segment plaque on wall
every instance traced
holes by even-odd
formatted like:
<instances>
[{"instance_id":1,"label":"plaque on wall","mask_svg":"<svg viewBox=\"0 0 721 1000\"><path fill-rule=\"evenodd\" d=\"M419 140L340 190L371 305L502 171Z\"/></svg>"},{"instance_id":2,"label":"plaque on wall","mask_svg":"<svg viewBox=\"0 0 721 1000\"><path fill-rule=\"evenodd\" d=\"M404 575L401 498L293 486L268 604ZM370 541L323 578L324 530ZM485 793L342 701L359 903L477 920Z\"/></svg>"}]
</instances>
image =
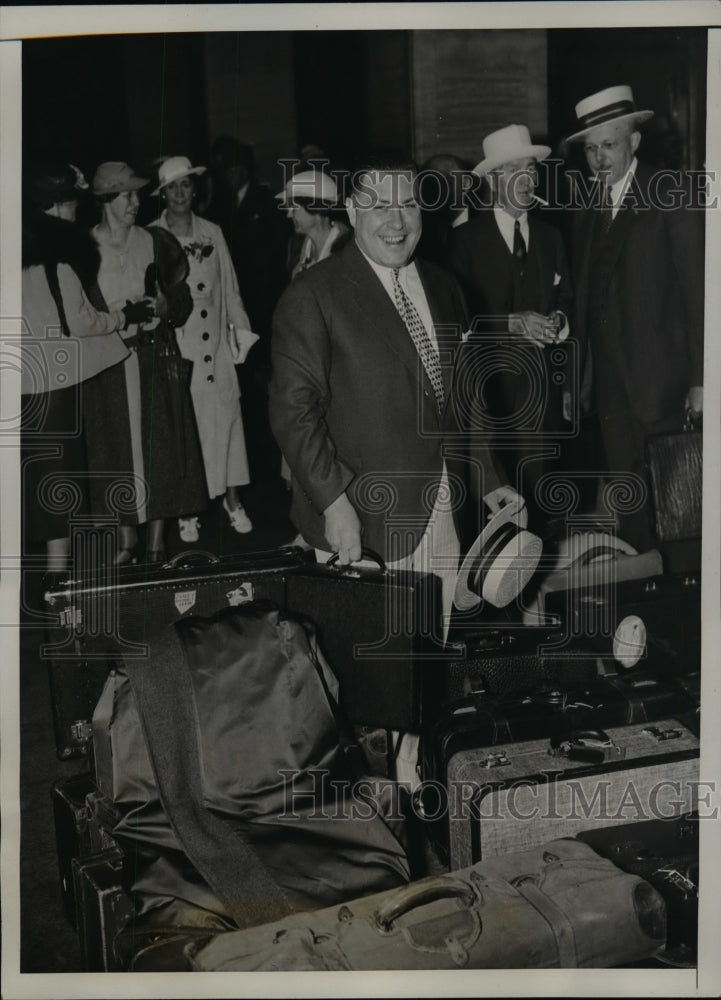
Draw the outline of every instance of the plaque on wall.
<instances>
[{"instance_id":1,"label":"plaque on wall","mask_svg":"<svg viewBox=\"0 0 721 1000\"><path fill-rule=\"evenodd\" d=\"M429 156L439 153L452 153L474 165L482 158L482 139L487 133L512 123L526 124L535 140L545 139L547 131L547 51L545 30L444 30L411 32L414 159L421 165Z\"/></svg>"}]
</instances>

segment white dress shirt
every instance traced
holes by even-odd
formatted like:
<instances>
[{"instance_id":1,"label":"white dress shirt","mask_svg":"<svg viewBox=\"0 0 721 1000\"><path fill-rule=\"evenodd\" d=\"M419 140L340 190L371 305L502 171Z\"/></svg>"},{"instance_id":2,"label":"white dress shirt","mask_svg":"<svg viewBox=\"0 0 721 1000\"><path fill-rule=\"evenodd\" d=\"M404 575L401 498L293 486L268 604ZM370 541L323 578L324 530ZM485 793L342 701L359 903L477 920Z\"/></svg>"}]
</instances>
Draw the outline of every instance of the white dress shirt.
<instances>
[{"instance_id":1,"label":"white dress shirt","mask_svg":"<svg viewBox=\"0 0 721 1000\"><path fill-rule=\"evenodd\" d=\"M438 352L438 344L431 314L420 278L415 263L411 263L399 268L399 284L415 307L434 347ZM397 308L393 290L392 269L381 265L374 261L359 247L364 256L378 277L391 300L395 308Z\"/></svg>"},{"instance_id":2,"label":"white dress shirt","mask_svg":"<svg viewBox=\"0 0 721 1000\"><path fill-rule=\"evenodd\" d=\"M493 210L495 220L499 230L511 254L513 253L514 233L516 219L510 214L498 205L494 205ZM529 248L529 243L530 233L527 212L523 212L518 218L520 225L520 231L525 243L527 251Z\"/></svg>"}]
</instances>

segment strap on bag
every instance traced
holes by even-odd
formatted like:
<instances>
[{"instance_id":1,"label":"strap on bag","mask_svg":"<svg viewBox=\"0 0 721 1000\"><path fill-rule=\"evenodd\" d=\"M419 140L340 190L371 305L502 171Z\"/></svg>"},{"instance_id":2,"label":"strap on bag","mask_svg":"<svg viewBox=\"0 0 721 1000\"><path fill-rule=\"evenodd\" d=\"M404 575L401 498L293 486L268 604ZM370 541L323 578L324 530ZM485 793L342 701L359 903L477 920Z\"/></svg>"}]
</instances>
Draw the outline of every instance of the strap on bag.
<instances>
[{"instance_id":1,"label":"strap on bag","mask_svg":"<svg viewBox=\"0 0 721 1000\"><path fill-rule=\"evenodd\" d=\"M563 910L538 885L534 876L520 876L510 883L518 892L547 922L554 936L556 943L560 968L578 968L578 960L575 937L572 923Z\"/></svg>"},{"instance_id":2,"label":"strap on bag","mask_svg":"<svg viewBox=\"0 0 721 1000\"><path fill-rule=\"evenodd\" d=\"M204 805L200 760L199 731L194 692L184 648L175 627L165 630L153 644L152 669L145 661L127 657L125 667L131 684L157 784L160 800L174 831L191 862L226 907L240 928L281 919L295 909L245 838Z\"/></svg>"}]
</instances>

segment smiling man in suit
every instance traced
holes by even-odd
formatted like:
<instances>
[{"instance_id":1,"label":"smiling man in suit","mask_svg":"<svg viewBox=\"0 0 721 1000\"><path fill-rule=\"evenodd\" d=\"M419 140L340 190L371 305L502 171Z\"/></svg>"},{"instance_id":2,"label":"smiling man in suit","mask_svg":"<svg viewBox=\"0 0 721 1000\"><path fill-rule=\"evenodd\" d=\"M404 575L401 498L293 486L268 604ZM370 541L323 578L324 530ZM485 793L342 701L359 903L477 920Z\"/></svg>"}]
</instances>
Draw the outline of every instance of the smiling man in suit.
<instances>
[{"instance_id":1,"label":"smiling man in suit","mask_svg":"<svg viewBox=\"0 0 721 1000\"><path fill-rule=\"evenodd\" d=\"M514 124L490 133L483 141L484 158L473 170L488 181L492 205L452 231L447 264L460 281L469 302L474 329L485 334L487 365L482 374L485 412L479 412L478 421L495 428L506 473L524 496L532 519L540 520L534 500L534 488L550 461L539 456L563 424L563 391L554 380L553 371L564 371L567 362L550 364L547 346L561 344L568 335L572 296L568 265L560 232L536 216L537 164L551 153L549 146L533 144L527 126Z\"/></svg>"},{"instance_id":2,"label":"smiling man in suit","mask_svg":"<svg viewBox=\"0 0 721 1000\"><path fill-rule=\"evenodd\" d=\"M703 407L704 250L703 215L683 177L668 171L655 172L635 157L642 138L637 127L654 113L636 110L630 86L609 87L576 104L577 130L566 142L582 143L592 180L590 205L580 206L574 217L574 274L576 285L576 322L584 380L597 411L609 478L616 472L634 472L640 484L635 509L619 516L618 533L640 551L657 545L650 502L644 500L646 440L652 434L681 430L685 409L699 415Z\"/></svg>"},{"instance_id":3,"label":"smiling man in suit","mask_svg":"<svg viewBox=\"0 0 721 1000\"><path fill-rule=\"evenodd\" d=\"M441 578L445 611L449 614L460 552L461 515L466 469L443 448L448 440L459 442L458 407L452 405L452 376L467 325L465 305L458 284L439 267L413 258L421 232L421 211L415 197L413 167L392 165L369 166L355 173L353 194L345 203L355 239L342 251L297 278L285 292L275 312L272 337L273 373L270 398L272 427L293 475L292 518L305 539L321 553L338 552L341 565L360 559L362 546L379 553L389 566L434 572ZM484 501L492 511L516 494L502 480L488 450L479 449L476 458Z\"/></svg>"}]
</instances>

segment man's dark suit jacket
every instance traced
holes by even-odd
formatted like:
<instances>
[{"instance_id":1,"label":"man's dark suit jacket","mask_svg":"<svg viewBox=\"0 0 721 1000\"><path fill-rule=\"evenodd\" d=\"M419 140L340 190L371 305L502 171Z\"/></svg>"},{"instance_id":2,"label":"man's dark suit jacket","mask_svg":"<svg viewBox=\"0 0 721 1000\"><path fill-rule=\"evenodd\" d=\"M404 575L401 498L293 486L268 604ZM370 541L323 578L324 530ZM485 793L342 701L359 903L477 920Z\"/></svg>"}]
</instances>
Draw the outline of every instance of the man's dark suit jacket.
<instances>
[{"instance_id":1,"label":"man's dark suit jacket","mask_svg":"<svg viewBox=\"0 0 721 1000\"><path fill-rule=\"evenodd\" d=\"M428 523L443 468L443 441L459 452L462 436L458 409L453 402L453 372L466 326L465 306L458 284L440 268L420 260L416 262L440 343L446 393L444 411L440 415L431 386L406 327L376 274L353 241L342 251L297 277L283 294L274 315L272 342L273 375L270 392L270 415L274 433L293 474L292 519L306 540L316 547L329 550L322 513L344 490L358 513L363 527L363 543L384 557L399 558L413 551ZM488 453L483 459L485 492L495 489L501 481ZM446 455L450 475L464 478L463 464ZM389 528L393 528L394 548L389 549Z\"/></svg>"},{"instance_id":2,"label":"man's dark suit jacket","mask_svg":"<svg viewBox=\"0 0 721 1000\"><path fill-rule=\"evenodd\" d=\"M615 251L609 284L605 296L608 335L616 356L615 368L637 420L648 429L675 415L681 422L685 396L691 386L703 384L704 262L703 211L681 207L662 209L658 202L677 205L680 197L674 179L662 173L655 178L652 169L639 162L631 185L613 224ZM594 223L598 213L590 209L578 213L574 235L574 274L576 293L576 323L581 365L587 360L589 338L588 297ZM603 421L603 400L612 388L595 382L599 415Z\"/></svg>"},{"instance_id":3,"label":"man's dark suit jacket","mask_svg":"<svg viewBox=\"0 0 721 1000\"><path fill-rule=\"evenodd\" d=\"M452 231L447 264L460 281L472 313L474 329L496 331L508 330L508 314L512 311L513 279L510 254L496 222L493 211L489 209L478 214ZM540 220L531 212L528 217L529 239L527 269L536 268L539 278L539 298L532 308L545 316L559 308L572 321L570 313L573 299L568 265L562 239L559 232L552 226Z\"/></svg>"},{"instance_id":4,"label":"man's dark suit jacket","mask_svg":"<svg viewBox=\"0 0 721 1000\"><path fill-rule=\"evenodd\" d=\"M481 334L476 348L485 359L477 377L476 411L471 419L474 426L493 428L510 481L524 496L533 514L535 484L548 468L549 459L532 458L543 443L542 434L556 435L563 427L562 390L573 385L574 354L568 349L573 337L572 293L569 269L561 235L554 227L540 220L534 211L528 214L529 238L526 272L532 282L535 298L527 302L527 307L546 316L556 309L563 311L569 322L572 334L569 340L555 349L537 347L508 333L509 313L514 312L512 257L498 227L493 210L488 208L453 230L448 251L448 266L460 282L470 306L472 328ZM564 378L562 383L556 382L559 374Z\"/></svg>"}]
</instances>

